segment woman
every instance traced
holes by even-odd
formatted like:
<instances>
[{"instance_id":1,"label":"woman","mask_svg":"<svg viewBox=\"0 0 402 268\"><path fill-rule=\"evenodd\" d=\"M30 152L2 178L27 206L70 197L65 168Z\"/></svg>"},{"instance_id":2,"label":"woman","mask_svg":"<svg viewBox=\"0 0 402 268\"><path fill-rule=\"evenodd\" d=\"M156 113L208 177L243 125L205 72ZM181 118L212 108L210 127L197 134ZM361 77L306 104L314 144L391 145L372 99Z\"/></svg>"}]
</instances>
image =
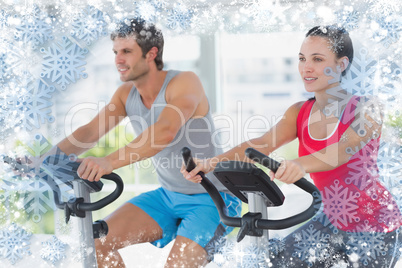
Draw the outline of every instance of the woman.
<instances>
[{"instance_id":1,"label":"woman","mask_svg":"<svg viewBox=\"0 0 402 268\"><path fill-rule=\"evenodd\" d=\"M198 184L202 178L196 174L200 171L207 173L212 171L218 162L239 159L248 161L244 154L245 148L252 147L268 155L279 147L297 138L299 142L299 158L283 161L276 174L270 173L271 179L275 178L286 183L293 183L308 173L321 193L323 201L323 210L307 223L273 247L281 250L271 251L270 260L274 267L329 267L335 264L351 267L362 264L366 267L394 267L399 255L401 215L395 200L379 181L377 158L382 123L380 105L372 98L353 96L340 87L341 76L345 74L353 59L353 45L348 33L343 29L333 26L317 27L309 30L300 48L299 59L299 71L306 90L314 93L314 98L290 106L281 121L262 136L245 142L221 155L205 160L196 159L197 167L189 173L183 167L182 172L185 178Z\"/></svg>"}]
</instances>

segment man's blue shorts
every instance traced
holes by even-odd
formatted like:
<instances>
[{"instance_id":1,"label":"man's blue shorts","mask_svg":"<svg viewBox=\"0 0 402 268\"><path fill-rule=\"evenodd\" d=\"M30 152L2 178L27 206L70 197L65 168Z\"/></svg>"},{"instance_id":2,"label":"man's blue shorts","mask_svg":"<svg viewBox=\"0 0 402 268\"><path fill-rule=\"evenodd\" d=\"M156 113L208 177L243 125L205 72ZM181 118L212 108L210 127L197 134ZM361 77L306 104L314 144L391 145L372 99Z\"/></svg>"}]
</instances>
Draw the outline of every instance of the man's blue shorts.
<instances>
[{"instance_id":1,"label":"man's blue shorts","mask_svg":"<svg viewBox=\"0 0 402 268\"><path fill-rule=\"evenodd\" d=\"M211 198L207 193L188 195L170 191L163 188L159 188L153 191L147 192L135 197L128 201L142 209L156 221L163 230L163 237L159 240L152 242L155 246L162 248L175 238L178 235L188 238L196 242L203 248L231 232L234 228L224 225L220 220L218 212ZM241 202L238 198L226 193L220 193L228 208L228 215L234 217L239 217L241 212Z\"/></svg>"}]
</instances>

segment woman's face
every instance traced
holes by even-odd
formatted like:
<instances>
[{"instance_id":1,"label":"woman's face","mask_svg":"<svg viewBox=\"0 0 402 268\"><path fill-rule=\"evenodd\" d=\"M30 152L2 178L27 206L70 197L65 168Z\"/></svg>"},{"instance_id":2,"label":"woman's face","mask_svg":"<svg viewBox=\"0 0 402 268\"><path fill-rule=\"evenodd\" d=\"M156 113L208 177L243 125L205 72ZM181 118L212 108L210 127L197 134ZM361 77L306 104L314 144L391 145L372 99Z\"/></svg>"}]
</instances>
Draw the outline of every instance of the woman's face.
<instances>
[{"instance_id":1,"label":"woman's face","mask_svg":"<svg viewBox=\"0 0 402 268\"><path fill-rule=\"evenodd\" d=\"M316 36L310 36L305 38L302 44L299 55L299 72L303 81L306 91L315 93L323 91L338 85L340 80L341 73L344 69L342 66L342 59L337 59L335 54L331 49L327 38Z\"/></svg>"}]
</instances>

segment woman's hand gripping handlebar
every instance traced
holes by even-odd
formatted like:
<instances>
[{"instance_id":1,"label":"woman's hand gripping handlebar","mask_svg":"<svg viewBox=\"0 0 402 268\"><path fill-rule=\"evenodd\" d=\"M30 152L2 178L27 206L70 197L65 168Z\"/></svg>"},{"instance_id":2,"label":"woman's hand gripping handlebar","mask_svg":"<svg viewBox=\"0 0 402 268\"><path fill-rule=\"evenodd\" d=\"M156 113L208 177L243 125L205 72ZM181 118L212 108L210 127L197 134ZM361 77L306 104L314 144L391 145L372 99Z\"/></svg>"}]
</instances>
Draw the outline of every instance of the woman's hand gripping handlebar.
<instances>
[{"instance_id":1,"label":"woman's hand gripping handlebar","mask_svg":"<svg viewBox=\"0 0 402 268\"><path fill-rule=\"evenodd\" d=\"M315 185L311 183L304 178L302 178L295 182L294 183L296 186L310 194L313 198L313 201L309 207L303 212L299 214L285 219L272 221L269 223L262 221L257 224L257 228L270 229L282 229L290 227L303 222L309 219L315 215L318 211L322 203L321 196L320 192ZM280 163L260 152L252 148L248 148L245 152L247 157L256 162L268 168L275 173L279 169Z\"/></svg>"},{"instance_id":2,"label":"woman's hand gripping handlebar","mask_svg":"<svg viewBox=\"0 0 402 268\"><path fill-rule=\"evenodd\" d=\"M208 178L207 179L202 171L198 173L202 178L201 184L209 194L213 200L223 223L229 226L236 227L241 227L239 232L237 241L239 241L243 238L245 234L253 233L255 229L274 229L272 230L284 229L296 225L305 221L314 216L321 206L321 196L319 190L314 185L303 178L295 182L294 184L305 191L309 193L313 196L313 201L309 208L298 214L284 219L276 220L261 219L258 213L248 213L241 218L230 217L226 215L227 208L223 200L218 191ZM251 159L265 166L275 172L276 172L280 165L278 162L255 150L255 149L250 148L246 150L246 155ZM192 158L190 149L186 148L182 148L182 154L187 171L189 172L195 168L196 166Z\"/></svg>"}]
</instances>

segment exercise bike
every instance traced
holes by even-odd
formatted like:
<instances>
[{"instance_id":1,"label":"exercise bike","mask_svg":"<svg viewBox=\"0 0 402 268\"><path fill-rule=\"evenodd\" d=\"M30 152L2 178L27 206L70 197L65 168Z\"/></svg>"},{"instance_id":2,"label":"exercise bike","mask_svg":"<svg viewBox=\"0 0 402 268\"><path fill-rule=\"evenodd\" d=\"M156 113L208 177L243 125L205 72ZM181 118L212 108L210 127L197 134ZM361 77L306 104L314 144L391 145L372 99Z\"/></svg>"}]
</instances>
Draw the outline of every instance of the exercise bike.
<instances>
[{"instance_id":1,"label":"exercise bike","mask_svg":"<svg viewBox=\"0 0 402 268\"><path fill-rule=\"evenodd\" d=\"M248 203L249 211L241 217L231 217L226 214L227 207L217 189L205 175L202 171L198 173L202 178L201 184L211 197L218 211L222 223L228 226L240 228L237 235L237 242L242 241L245 236L249 236L254 247L264 250L268 256L269 235L268 230L276 230L285 229L307 221L315 215L319 210L321 206L321 194L315 185L303 178L294 183L298 187L311 195L313 198L312 202L308 208L299 214L278 220L268 219L268 212L267 208L281 206L284 202L285 197L279 188L269 177L265 172L252 163L236 161L226 161L218 163L213 173L220 182L233 194L243 202ZM263 166L268 168L275 173L281 164L251 147L245 151L247 157ZM187 172L195 169L195 164L192 158L190 149L186 147L181 151Z\"/></svg>"},{"instance_id":2,"label":"exercise bike","mask_svg":"<svg viewBox=\"0 0 402 268\"><path fill-rule=\"evenodd\" d=\"M63 184L74 191L74 196L66 201L62 201L61 185L57 183L52 179L47 178L42 180L47 183L53 191L54 202L57 208L64 211L65 219L67 224L72 216L77 218L77 225L80 236L78 253L81 254L80 259L83 268L96 268L97 264L94 239L107 235L108 231L108 227L105 221L101 220L93 222L92 216L92 212L103 208L116 200L122 194L124 187L123 181L117 174L113 173L103 176L101 179L113 181L116 185L115 190L105 197L95 202L91 202L90 197L90 193L100 192L104 184L100 181L92 182L78 178L77 171L80 163L71 160L68 165L72 168L68 175L75 177L71 180L62 180ZM16 171L23 173L29 173L32 168L8 156L1 156L0 160L10 165ZM56 163L64 157L61 154L48 156L43 162L47 167L51 163ZM59 171L59 175L63 173Z\"/></svg>"}]
</instances>

